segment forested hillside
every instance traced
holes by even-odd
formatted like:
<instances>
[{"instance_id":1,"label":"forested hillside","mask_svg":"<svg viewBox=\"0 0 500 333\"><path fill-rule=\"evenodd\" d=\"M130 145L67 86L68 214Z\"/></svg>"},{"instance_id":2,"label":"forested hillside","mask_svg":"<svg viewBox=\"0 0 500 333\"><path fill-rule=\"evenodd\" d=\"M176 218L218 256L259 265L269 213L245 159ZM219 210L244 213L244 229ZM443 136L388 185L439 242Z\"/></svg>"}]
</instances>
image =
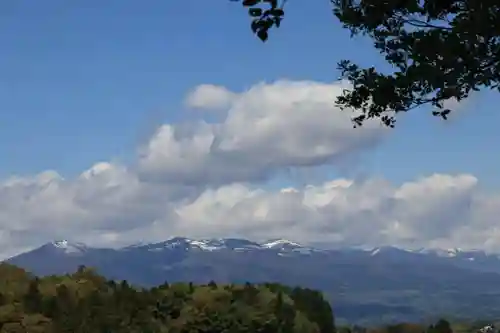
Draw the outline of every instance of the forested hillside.
<instances>
[{"instance_id":1,"label":"forested hillside","mask_svg":"<svg viewBox=\"0 0 500 333\"><path fill-rule=\"evenodd\" d=\"M253 332L266 332L334 333L335 327L331 308L320 293L309 289L290 288L277 284L267 284L219 285L212 283L205 285L194 285L190 283L165 284L149 289L142 289L129 285L126 281L118 282L107 280L90 269L82 267L75 273L67 275L38 278L17 267L7 264L0 264L0 332L10 333L25 332L189 332Z\"/></svg>"},{"instance_id":2,"label":"forested hillside","mask_svg":"<svg viewBox=\"0 0 500 333\"><path fill-rule=\"evenodd\" d=\"M384 247L369 251L349 249L324 250L302 246L289 241L274 242L276 246L263 246L244 239L195 240L179 237L161 242L116 249L91 248L80 243L62 242L51 242L33 250L8 259L8 263L21 267L38 276L61 275L74 272L82 265L95 268L97 272L108 279L125 280L132 285L149 288L162 284L167 279L170 283L189 282L204 284L214 281L218 284L266 283L271 282L321 291L332 306L337 324L352 323L371 327L390 323L435 321L441 317L465 320L486 319L496 319L500 313L500 259L496 256L478 252L456 252L443 254L439 252L414 252L392 247Z\"/></svg>"}]
</instances>

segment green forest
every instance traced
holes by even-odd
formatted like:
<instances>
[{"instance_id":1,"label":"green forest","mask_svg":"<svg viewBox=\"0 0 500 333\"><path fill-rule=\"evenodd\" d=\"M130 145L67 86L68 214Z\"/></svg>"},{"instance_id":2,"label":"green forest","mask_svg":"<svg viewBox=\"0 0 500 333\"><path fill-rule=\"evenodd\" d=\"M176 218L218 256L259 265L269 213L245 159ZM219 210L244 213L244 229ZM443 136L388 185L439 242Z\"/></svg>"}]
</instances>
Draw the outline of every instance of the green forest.
<instances>
[{"instance_id":1,"label":"green forest","mask_svg":"<svg viewBox=\"0 0 500 333\"><path fill-rule=\"evenodd\" d=\"M34 277L22 269L8 264L0 264L0 328L1 333L28 332L178 332L204 332L209 333L232 332L272 332L333 333L335 329L331 307L319 292L300 288L289 288L276 284L253 285L249 283L242 285L218 285L212 282L206 285L195 285L188 283L163 284L151 289L136 288L125 281L118 282L105 279L91 269L83 267L73 274L62 276L52 276L41 278Z\"/></svg>"},{"instance_id":2,"label":"green forest","mask_svg":"<svg viewBox=\"0 0 500 333\"><path fill-rule=\"evenodd\" d=\"M213 282L203 285L195 285L191 283L167 283L148 289L135 287L124 281L115 281L104 278L91 269L82 266L75 273L62 276L50 276L39 278L13 265L2 263L0 267L0 333L41 332L100 332L104 333L117 332L161 332L184 333L193 332L216 333L279 333L348 333L352 332L391 333L450 333L454 330L447 321L441 320L435 325L425 326L406 323L379 328L343 327L336 328L331 306L318 291L297 287L293 288L277 284L217 284ZM468 325L455 328L458 333L475 331Z\"/></svg>"}]
</instances>

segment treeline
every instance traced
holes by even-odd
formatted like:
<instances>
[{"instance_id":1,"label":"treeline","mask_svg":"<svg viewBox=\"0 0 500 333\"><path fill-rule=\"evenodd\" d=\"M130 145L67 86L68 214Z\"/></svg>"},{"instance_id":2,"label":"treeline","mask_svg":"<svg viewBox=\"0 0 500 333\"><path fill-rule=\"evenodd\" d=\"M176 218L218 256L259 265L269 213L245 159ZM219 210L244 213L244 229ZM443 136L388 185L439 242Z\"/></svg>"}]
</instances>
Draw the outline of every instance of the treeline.
<instances>
[{"instance_id":1,"label":"treeline","mask_svg":"<svg viewBox=\"0 0 500 333\"><path fill-rule=\"evenodd\" d=\"M404 323L392 324L381 327L373 328L369 328L355 325L353 326L343 326L337 327L337 333L494 333L498 332L495 328L490 326L491 322L481 322L481 321L469 323L464 322L452 324L448 321L444 319L440 319L435 323L428 325L413 323ZM484 327L489 328L488 330L484 330Z\"/></svg>"},{"instance_id":2,"label":"treeline","mask_svg":"<svg viewBox=\"0 0 500 333\"><path fill-rule=\"evenodd\" d=\"M104 278L91 269L83 267L73 274L38 278L17 267L2 262L0 266L0 333L95 333L154 333L158 332L179 333L404 333L476 333L481 325L452 325L443 319L432 325L423 325L408 323L395 324L377 328L368 328L357 326L336 328L331 307L320 292L305 288L293 288L277 284L253 284L247 283L242 285L210 283L206 285L195 285L191 283L166 283L150 289L139 288L130 285L125 281L117 282Z\"/></svg>"},{"instance_id":3,"label":"treeline","mask_svg":"<svg viewBox=\"0 0 500 333\"><path fill-rule=\"evenodd\" d=\"M136 288L125 281L117 282L106 279L91 269L83 267L73 274L40 278L34 277L21 269L7 264L0 264L0 333L42 332L89 333L97 332L108 333L130 332L145 333L161 332L178 333L198 332L215 333L289 333L335 333L334 320L330 306L320 293L314 290L299 288L291 288L276 284L218 285L212 282L206 285L194 285L190 283L163 284L151 289Z\"/></svg>"}]
</instances>

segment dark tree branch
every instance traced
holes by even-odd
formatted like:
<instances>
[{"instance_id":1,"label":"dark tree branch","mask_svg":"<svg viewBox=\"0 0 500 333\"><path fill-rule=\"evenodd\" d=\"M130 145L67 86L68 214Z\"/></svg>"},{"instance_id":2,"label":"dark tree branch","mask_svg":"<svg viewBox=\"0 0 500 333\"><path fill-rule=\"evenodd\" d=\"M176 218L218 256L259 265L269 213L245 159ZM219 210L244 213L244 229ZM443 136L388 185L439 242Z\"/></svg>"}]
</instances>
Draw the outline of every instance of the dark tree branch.
<instances>
[{"instance_id":1,"label":"dark tree branch","mask_svg":"<svg viewBox=\"0 0 500 333\"><path fill-rule=\"evenodd\" d=\"M339 20L344 28L349 29L352 35L363 34L372 38L375 47L396 70L393 74L381 74L373 68L363 69L348 61L341 61L338 65L342 77L351 82L354 89L345 91L336 101L340 109L361 111L361 114L353 119L355 126L361 126L367 119L378 118L387 126L393 127L398 113L405 112L430 104L435 110L431 113L445 119L450 111L442 106L446 100L453 99L460 101L468 97L471 92L486 88L500 90L500 0L490 0L330 0L334 14ZM252 29L261 40L267 41L270 28L279 27L284 15L283 6L287 0L279 8L277 0L243 0L243 5L250 8L250 13L253 18ZM269 9L251 10L265 3ZM441 22L449 26L434 23Z\"/></svg>"}]
</instances>

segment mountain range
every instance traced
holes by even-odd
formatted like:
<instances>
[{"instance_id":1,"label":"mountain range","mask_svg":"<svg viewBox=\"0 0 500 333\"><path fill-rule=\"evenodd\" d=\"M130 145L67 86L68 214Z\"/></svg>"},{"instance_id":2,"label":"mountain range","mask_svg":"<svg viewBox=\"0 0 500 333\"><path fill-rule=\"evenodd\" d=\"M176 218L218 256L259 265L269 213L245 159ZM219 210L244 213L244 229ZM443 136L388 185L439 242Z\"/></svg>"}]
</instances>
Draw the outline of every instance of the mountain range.
<instances>
[{"instance_id":1,"label":"mountain range","mask_svg":"<svg viewBox=\"0 0 500 333\"><path fill-rule=\"evenodd\" d=\"M261 243L236 238L198 240L177 237L163 242L148 244L138 244L118 249L89 247L84 244L69 242L64 240L51 242L31 251L9 258L6 262L19 266L39 276L70 273L82 265L95 268L98 272L111 279L125 280L141 286L151 286L166 282L190 281L198 283L213 281L222 283L275 282L312 288L323 291L331 303L338 321L362 324L374 324L393 321L409 321L434 320L437 315L463 319L474 318L490 319L500 316L500 255L476 251L428 249L408 250L392 247L381 247L368 250L352 248L328 249L301 245L291 241L280 239Z\"/></svg>"}]
</instances>

